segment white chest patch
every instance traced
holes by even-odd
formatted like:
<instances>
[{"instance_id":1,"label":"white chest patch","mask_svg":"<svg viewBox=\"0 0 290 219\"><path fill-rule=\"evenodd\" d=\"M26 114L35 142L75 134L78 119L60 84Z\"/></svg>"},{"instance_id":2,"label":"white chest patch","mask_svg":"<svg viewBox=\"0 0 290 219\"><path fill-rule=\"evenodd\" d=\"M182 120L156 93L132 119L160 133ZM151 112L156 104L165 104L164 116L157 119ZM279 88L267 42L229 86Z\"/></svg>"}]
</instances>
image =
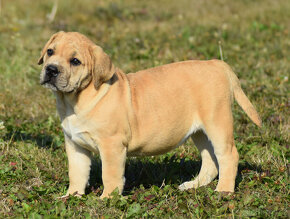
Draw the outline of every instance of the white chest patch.
<instances>
[{"instance_id":1,"label":"white chest patch","mask_svg":"<svg viewBox=\"0 0 290 219\"><path fill-rule=\"evenodd\" d=\"M201 129L202 129L202 125L198 124L200 123L194 122L187 133L186 134L178 144L177 146L179 146L183 144L192 134Z\"/></svg>"},{"instance_id":2,"label":"white chest patch","mask_svg":"<svg viewBox=\"0 0 290 219\"><path fill-rule=\"evenodd\" d=\"M97 148L96 144L89 133L89 131L87 131L84 122L81 122L81 119L77 118L78 117L74 114L72 114L64 119L61 124L62 127L64 132L72 141L80 146L81 146L90 150L96 150Z\"/></svg>"}]
</instances>

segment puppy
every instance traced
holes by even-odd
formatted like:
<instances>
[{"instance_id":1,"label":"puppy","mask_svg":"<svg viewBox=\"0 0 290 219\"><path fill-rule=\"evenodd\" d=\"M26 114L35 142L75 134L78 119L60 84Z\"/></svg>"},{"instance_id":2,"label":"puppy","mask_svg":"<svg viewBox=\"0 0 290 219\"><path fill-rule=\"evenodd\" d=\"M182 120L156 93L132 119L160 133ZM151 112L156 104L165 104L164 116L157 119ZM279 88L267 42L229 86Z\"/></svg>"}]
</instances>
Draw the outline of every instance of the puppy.
<instances>
[{"instance_id":1,"label":"puppy","mask_svg":"<svg viewBox=\"0 0 290 219\"><path fill-rule=\"evenodd\" d=\"M261 127L261 122L257 112L242 90L238 79L231 69L225 62L217 60L203 61L186 61L169 64L129 74L125 74L113 65L108 55L100 48L83 35L75 32L58 32L51 37L42 50L38 63L43 65L40 77L40 83L53 91L56 97L57 108L65 138L65 146L69 164L69 187L66 195L73 194L83 195L89 176L92 153L99 153L102 163L102 177L104 188L101 198L108 197L113 190L117 188L122 193L125 181L124 174L126 156L149 155L158 155L169 151L185 142L190 136L201 153L202 163L199 175L192 181L184 182L179 188L183 190L208 185L219 173L219 179L216 191L234 192L239 156L234 144L233 131L233 120L231 108L231 104L234 98L255 124Z\"/></svg>"}]
</instances>

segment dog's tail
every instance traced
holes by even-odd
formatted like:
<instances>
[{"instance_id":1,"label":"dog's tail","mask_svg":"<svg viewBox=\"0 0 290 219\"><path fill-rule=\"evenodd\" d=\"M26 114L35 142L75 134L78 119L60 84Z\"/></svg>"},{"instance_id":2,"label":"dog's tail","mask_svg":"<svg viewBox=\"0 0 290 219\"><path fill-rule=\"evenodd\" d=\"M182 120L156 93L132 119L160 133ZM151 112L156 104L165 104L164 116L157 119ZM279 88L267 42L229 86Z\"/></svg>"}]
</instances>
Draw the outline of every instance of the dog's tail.
<instances>
[{"instance_id":1,"label":"dog's tail","mask_svg":"<svg viewBox=\"0 0 290 219\"><path fill-rule=\"evenodd\" d=\"M231 85L231 89L235 99L244 111L255 124L260 127L262 123L260 118L257 112L252 104L243 91L241 87L240 82L238 78L229 65L226 64L226 71L230 81Z\"/></svg>"}]
</instances>

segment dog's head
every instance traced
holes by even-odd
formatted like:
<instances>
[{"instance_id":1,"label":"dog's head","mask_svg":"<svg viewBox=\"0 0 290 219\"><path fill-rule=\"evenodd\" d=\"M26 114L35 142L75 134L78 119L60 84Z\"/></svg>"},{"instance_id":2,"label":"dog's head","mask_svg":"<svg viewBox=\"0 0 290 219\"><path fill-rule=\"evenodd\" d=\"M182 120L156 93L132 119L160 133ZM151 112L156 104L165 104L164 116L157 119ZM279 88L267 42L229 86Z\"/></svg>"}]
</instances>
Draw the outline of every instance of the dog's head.
<instances>
[{"instance_id":1,"label":"dog's head","mask_svg":"<svg viewBox=\"0 0 290 219\"><path fill-rule=\"evenodd\" d=\"M97 46L82 34L74 32L62 32L62 31L53 35L46 44L43 49L37 64L43 64L43 68L40 77L40 83L55 91L60 91L66 93L83 90L92 80L96 89L98 89L101 84L109 80L114 74L115 70L108 55L98 46Z\"/></svg>"}]
</instances>

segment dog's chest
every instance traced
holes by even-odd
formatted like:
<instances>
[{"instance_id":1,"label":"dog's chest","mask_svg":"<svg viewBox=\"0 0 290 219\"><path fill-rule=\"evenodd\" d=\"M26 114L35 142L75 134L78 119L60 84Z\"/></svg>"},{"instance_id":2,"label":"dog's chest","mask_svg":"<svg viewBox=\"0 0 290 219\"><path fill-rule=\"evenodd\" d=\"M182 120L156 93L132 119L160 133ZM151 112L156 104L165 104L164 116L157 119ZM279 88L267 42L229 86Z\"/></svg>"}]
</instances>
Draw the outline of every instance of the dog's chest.
<instances>
[{"instance_id":1,"label":"dog's chest","mask_svg":"<svg viewBox=\"0 0 290 219\"><path fill-rule=\"evenodd\" d=\"M86 123L83 119L78 118L75 114L72 114L64 119L61 124L62 127L64 132L74 143L91 150L92 149L96 149L96 144L92 137L91 136Z\"/></svg>"}]
</instances>

